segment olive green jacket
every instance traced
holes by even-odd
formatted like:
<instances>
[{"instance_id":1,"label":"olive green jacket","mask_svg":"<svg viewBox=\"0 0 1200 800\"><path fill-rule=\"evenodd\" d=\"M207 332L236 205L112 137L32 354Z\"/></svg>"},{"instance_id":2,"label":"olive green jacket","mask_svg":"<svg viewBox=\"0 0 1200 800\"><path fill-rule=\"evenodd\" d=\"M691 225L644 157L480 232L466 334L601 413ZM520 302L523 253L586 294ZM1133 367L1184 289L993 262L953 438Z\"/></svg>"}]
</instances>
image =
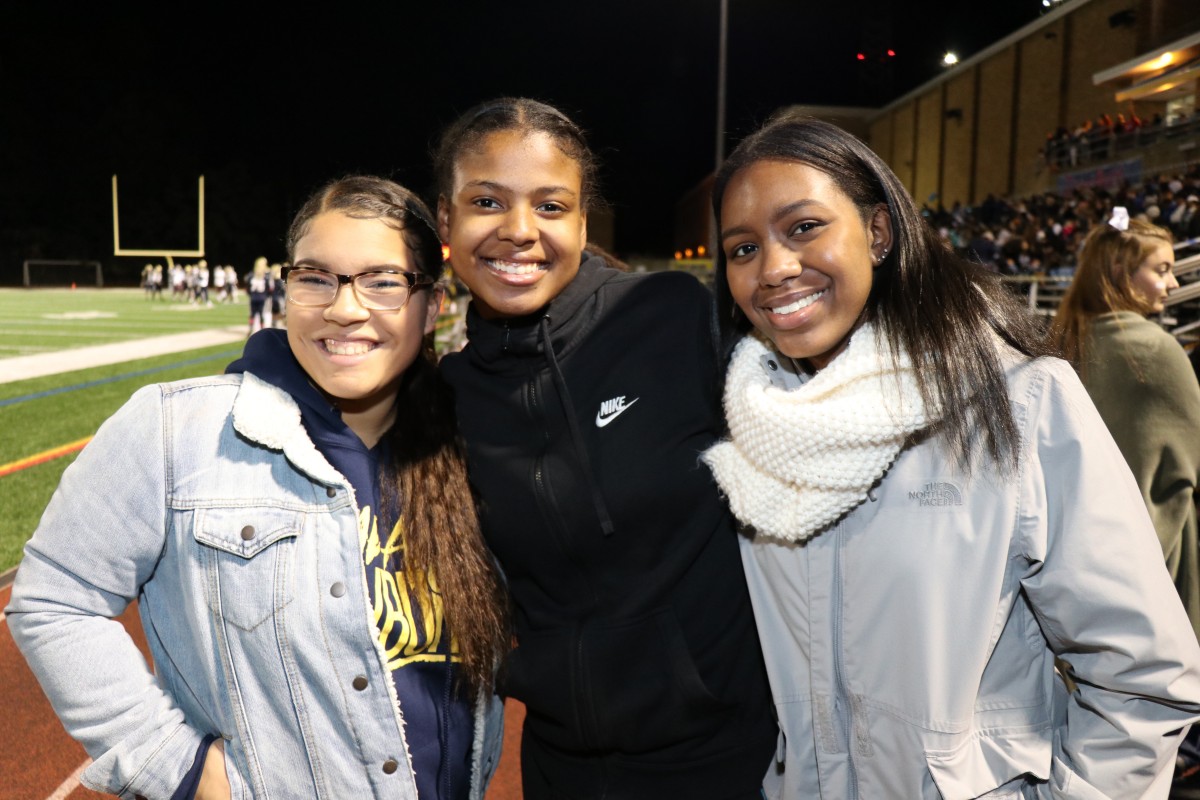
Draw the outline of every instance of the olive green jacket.
<instances>
[{"instance_id":1,"label":"olive green jacket","mask_svg":"<svg viewBox=\"0 0 1200 800\"><path fill-rule=\"evenodd\" d=\"M1080 377L1128 463L1141 490L1160 540L1168 567L1194 628L1200 637L1200 557L1197 540L1197 514L1193 496L1200 481L1200 385L1180 344L1158 325L1133 312L1114 312L1093 318L1089 327L1086 361Z\"/></svg>"}]
</instances>

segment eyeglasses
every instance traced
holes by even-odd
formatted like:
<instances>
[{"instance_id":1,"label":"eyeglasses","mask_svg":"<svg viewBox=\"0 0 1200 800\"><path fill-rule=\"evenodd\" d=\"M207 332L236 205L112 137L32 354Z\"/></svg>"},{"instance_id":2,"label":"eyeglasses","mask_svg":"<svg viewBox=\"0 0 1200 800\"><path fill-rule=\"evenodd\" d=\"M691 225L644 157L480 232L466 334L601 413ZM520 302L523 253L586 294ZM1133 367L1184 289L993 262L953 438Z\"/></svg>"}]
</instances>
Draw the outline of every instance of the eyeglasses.
<instances>
[{"instance_id":1,"label":"eyeglasses","mask_svg":"<svg viewBox=\"0 0 1200 800\"><path fill-rule=\"evenodd\" d=\"M350 275L337 274L320 268L286 266L282 268L281 275L286 284L288 302L302 307L327 307L334 303L341 285L352 284L357 301L365 308L372 310L398 310L405 307L412 293L433 285L435 281L431 277L419 273L391 270L372 270Z\"/></svg>"}]
</instances>

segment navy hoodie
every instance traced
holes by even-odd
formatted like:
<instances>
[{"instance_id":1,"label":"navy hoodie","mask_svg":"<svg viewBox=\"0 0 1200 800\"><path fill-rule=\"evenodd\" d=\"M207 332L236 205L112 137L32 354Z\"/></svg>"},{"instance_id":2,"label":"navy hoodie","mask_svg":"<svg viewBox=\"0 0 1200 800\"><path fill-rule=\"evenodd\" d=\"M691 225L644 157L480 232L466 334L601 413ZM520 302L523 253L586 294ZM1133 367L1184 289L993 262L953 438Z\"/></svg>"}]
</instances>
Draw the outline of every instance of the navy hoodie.
<instances>
[{"instance_id":1,"label":"navy hoodie","mask_svg":"<svg viewBox=\"0 0 1200 800\"><path fill-rule=\"evenodd\" d=\"M447 800L468 797L473 733L473 699L452 690L457 666L453 659L453 642L443 616L438 594L432 604L418 600L429 593L412 591L410 587L430 580L426 574L410 574L403 569L403 540L398 522L399 508L381 509L380 467L390 456L386 438L370 450L343 421L339 411L314 385L292 353L284 330L268 329L254 334L247 342L242 358L228 366L226 373L248 372L290 394L299 406L303 425L317 449L352 484L359 507L360 528L367 526L363 559L372 605L404 716L406 738L420 797Z\"/></svg>"}]
</instances>

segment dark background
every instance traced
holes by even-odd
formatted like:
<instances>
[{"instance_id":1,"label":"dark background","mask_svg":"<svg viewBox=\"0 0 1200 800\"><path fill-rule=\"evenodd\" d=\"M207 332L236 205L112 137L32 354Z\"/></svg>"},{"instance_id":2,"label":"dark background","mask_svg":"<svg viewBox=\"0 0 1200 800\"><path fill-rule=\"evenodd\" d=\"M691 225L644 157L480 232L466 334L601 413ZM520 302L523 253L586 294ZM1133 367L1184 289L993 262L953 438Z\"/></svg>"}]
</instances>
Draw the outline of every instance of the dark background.
<instances>
[{"instance_id":1,"label":"dark background","mask_svg":"<svg viewBox=\"0 0 1200 800\"><path fill-rule=\"evenodd\" d=\"M605 164L601 186L615 213L616 248L621 254L669 255L675 203L710 171L714 163L719 0L614 0L610 2L465 2L319 5L308 11L247 4L237 11L217 12L213 6L8 4L0 13L0 284L18 283L22 258L97 259L129 281L145 259L113 259L110 175L120 176L122 247L194 249L197 175L206 175L208 260L245 269L256 255L283 260L282 236L292 214L310 190L329 178L357 171L387 175L425 194L430 188L428 152L441 128L478 101L502 94L527 95L556 104L585 127ZM1006 0L989 3L759 0L730 0L727 149L780 106L792 104L879 106L937 75L941 54L951 48L964 58L1038 17L1041 0Z\"/></svg>"}]
</instances>

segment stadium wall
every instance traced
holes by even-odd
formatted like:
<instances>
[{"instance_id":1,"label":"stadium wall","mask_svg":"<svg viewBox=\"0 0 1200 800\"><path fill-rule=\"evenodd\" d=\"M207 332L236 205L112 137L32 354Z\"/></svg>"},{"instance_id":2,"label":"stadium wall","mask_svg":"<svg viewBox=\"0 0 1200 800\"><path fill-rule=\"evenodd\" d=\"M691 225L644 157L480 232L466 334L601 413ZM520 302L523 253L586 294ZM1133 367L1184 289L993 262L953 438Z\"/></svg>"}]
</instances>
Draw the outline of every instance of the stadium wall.
<instances>
[{"instance_id":1,"label":"stadium wall","mask_svg":"<svg viewBox=\"0 0 1200 800\"><path fill-rule=\"evenodd\" d=\"M1054 177L1043 165L1042 154L1048 136L1061 127L1072 128L1103 113L1134 112L1147 119L1163 109L1160 103L1116 104L1113 86L1095 86L1093 76L1102 70L1135 57L1163 37L1161 19L1173 17L1169 10L1186 6L1195 0L1072 0L881 109L869 122L869 141L922 204L938 197L947 208L957 202L976 204L990 194L1020 196L1051 188ZM1136 24L1114 24L1114 18L1132 9Z\"/></svg>"}]
</instances>

